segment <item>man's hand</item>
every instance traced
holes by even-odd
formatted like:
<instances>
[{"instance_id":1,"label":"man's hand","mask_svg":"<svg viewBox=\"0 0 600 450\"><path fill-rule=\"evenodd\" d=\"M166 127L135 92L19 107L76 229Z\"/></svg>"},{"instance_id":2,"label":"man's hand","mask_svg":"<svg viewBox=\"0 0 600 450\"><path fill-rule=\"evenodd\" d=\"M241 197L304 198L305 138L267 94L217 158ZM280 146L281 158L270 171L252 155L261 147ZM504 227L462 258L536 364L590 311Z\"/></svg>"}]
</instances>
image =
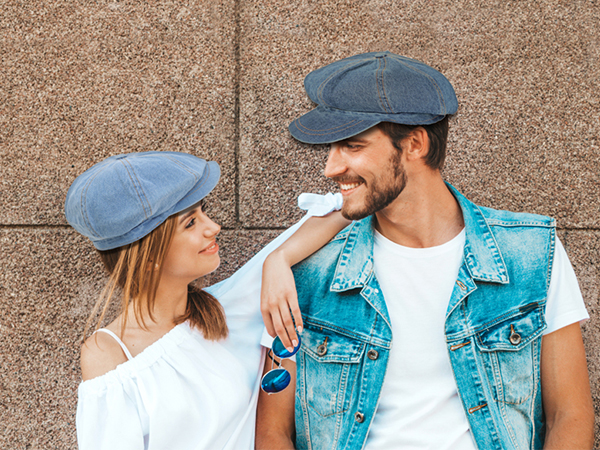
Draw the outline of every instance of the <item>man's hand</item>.
<instances>
[{"instance_id":1,"label":"man's hand","mask_svg":"<svg viewBox=\"0 0 600 450\"><path fill-rule=\"evenodd\" d=\"M592 401L584 347L579 324L575 323L544 336L542 340L541 367L541 375L542 397L547 428L544 449L576 450L592 449L594 441L594 413Z\"/></svg>"}]
</instances>

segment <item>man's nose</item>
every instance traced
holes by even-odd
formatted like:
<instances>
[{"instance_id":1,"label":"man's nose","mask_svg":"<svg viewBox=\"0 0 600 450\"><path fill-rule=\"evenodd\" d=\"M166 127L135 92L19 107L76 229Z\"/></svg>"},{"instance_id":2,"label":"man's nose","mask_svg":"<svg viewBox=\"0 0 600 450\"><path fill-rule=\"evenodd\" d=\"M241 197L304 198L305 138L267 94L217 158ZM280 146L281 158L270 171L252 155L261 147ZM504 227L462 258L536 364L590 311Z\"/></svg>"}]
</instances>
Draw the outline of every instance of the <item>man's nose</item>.
<instances>
[{"instance_id":1,"label":"man's nose","mask_svg":"<svg viewBox=\"0 0 600 450\"><path fill-rule=\"evenodd\" d=\"M325 176L330 178L342 175L347 169L342 156L340 149L336 144L332 144L330 150L324 173Z\"/></svg>"}]
</instances>

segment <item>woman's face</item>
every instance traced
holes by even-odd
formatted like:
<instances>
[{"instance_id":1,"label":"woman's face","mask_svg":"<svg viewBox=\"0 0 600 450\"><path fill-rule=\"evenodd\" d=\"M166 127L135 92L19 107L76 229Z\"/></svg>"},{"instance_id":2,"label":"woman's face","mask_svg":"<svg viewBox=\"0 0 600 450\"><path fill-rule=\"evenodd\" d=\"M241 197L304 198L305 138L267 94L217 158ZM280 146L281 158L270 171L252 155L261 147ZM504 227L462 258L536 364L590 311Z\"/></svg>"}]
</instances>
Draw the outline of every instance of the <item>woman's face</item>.
<instances>
[{"instance_id":1,"label":"woman's face","mask_svg":"<svg viewBox=\"0 0 600 450\"><path fill-rule=\"evenodd\" d=\"M216 239L221 227L208 218L202 211L200 205L179 214L176 218L175 230L171 244L163 262L162 277L179 279L187 284L196 279L212 272L219 266L220 260L218 253L219 249Z\"/></svg>"}]
</instances>

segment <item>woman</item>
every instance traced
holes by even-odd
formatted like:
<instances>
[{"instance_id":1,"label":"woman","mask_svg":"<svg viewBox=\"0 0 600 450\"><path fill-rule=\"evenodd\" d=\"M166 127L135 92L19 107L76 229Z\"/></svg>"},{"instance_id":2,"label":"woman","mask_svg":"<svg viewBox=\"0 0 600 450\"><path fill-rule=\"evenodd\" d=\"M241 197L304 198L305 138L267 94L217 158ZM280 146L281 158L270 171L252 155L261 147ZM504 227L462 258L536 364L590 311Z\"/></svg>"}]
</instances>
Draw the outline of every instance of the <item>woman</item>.
<instances>
[{"instance_id":1,"label":"woman","mask_svg":"<svg viewBox=\"0 0 600 450\"><path fill-rule=\"evenodd\" d=\"M217 236L221 228L203 213L201 200L215 187L219 177L218 165L184 153L168 152L142 152L111 157L95 165L75 180L67 195L65 210L68 221L76 230L91 239L111 277L93 312L85 331L99 312L95 333L82 346L81 362L83 381L79 388L77 419L78 442L81 449L252 449L254 441L255 412L260 376L264 360L259 344L262 327L258 305L257 282L248 287L237 281L260 276L260 264L265 252L228 281L215 286L212 291L218 297L227 299L222 306L212 294L194 287L193 281L215 270L219 264ZM266 275L271 297L281 291L282 301L274 306L274 314L291 307L286 304L291 283L289 267L318 249L348 222L333 213L325 219L309 219L285 245L286 264ZM118 289L121 297L120 315L105 328L97 329Z\"/></svg>"}]
</instances>

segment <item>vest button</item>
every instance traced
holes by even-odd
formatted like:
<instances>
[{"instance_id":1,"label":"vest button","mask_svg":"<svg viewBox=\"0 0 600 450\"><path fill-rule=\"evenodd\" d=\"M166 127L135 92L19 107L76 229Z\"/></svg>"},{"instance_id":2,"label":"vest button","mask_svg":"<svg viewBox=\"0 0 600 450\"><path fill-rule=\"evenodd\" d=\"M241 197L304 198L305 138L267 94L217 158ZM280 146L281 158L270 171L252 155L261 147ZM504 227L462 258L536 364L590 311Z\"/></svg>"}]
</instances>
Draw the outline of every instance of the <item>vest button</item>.
<instances>
[{"instance_id":1,"label":"vest button","mask_svg":"<svg viewBox=\"0 0 600 450\"><path fill-rule=\"evenodd\" d=\"M512 345L518 345L521 341L521 335L515 331L514 327L511 323L511 333L509 337L509 340Z\"/></svg>"},{"instance_id":2,"label":"vest button","mask_svg":"<svg viewBox=\"0 0 600 450\"><path fill-rule=\"evenodd\" d=\"M518 333L514 332L510 335L509 340L512 345L518 345L521 341L521 337Z\"/></svg>"},{"instance_id":3,"label":"vest button","mask_svg":"<svg viewBox=\"0 0 600 450\"><path fill-rule=\"evenodd\" d=\"M359 412L356 412L354 416L356 422L360 423L364 422L365 417L363 416L365 415Z\"/></svg>"},{"instance_id":4,"label":"vest button","mask_svg":"<svg viewBox=\"0 0 600 450\"><path fill-rule=\"evenodd\" d=\"M379 355L377 350L372 349L367 352L367 357L372 360L376 360L378 357Z\"/></svg>"},{"instance_id":5,"label":"vest button","mask_svg":"<svg viewBox=\"0 0 600 450\"><path fill-rule=\"evenodd\" d=\"M324 344L322 344L317 347L317 354L320 356L324 356L327 352L327 346Z\"/></svg>"}]
</instances>

